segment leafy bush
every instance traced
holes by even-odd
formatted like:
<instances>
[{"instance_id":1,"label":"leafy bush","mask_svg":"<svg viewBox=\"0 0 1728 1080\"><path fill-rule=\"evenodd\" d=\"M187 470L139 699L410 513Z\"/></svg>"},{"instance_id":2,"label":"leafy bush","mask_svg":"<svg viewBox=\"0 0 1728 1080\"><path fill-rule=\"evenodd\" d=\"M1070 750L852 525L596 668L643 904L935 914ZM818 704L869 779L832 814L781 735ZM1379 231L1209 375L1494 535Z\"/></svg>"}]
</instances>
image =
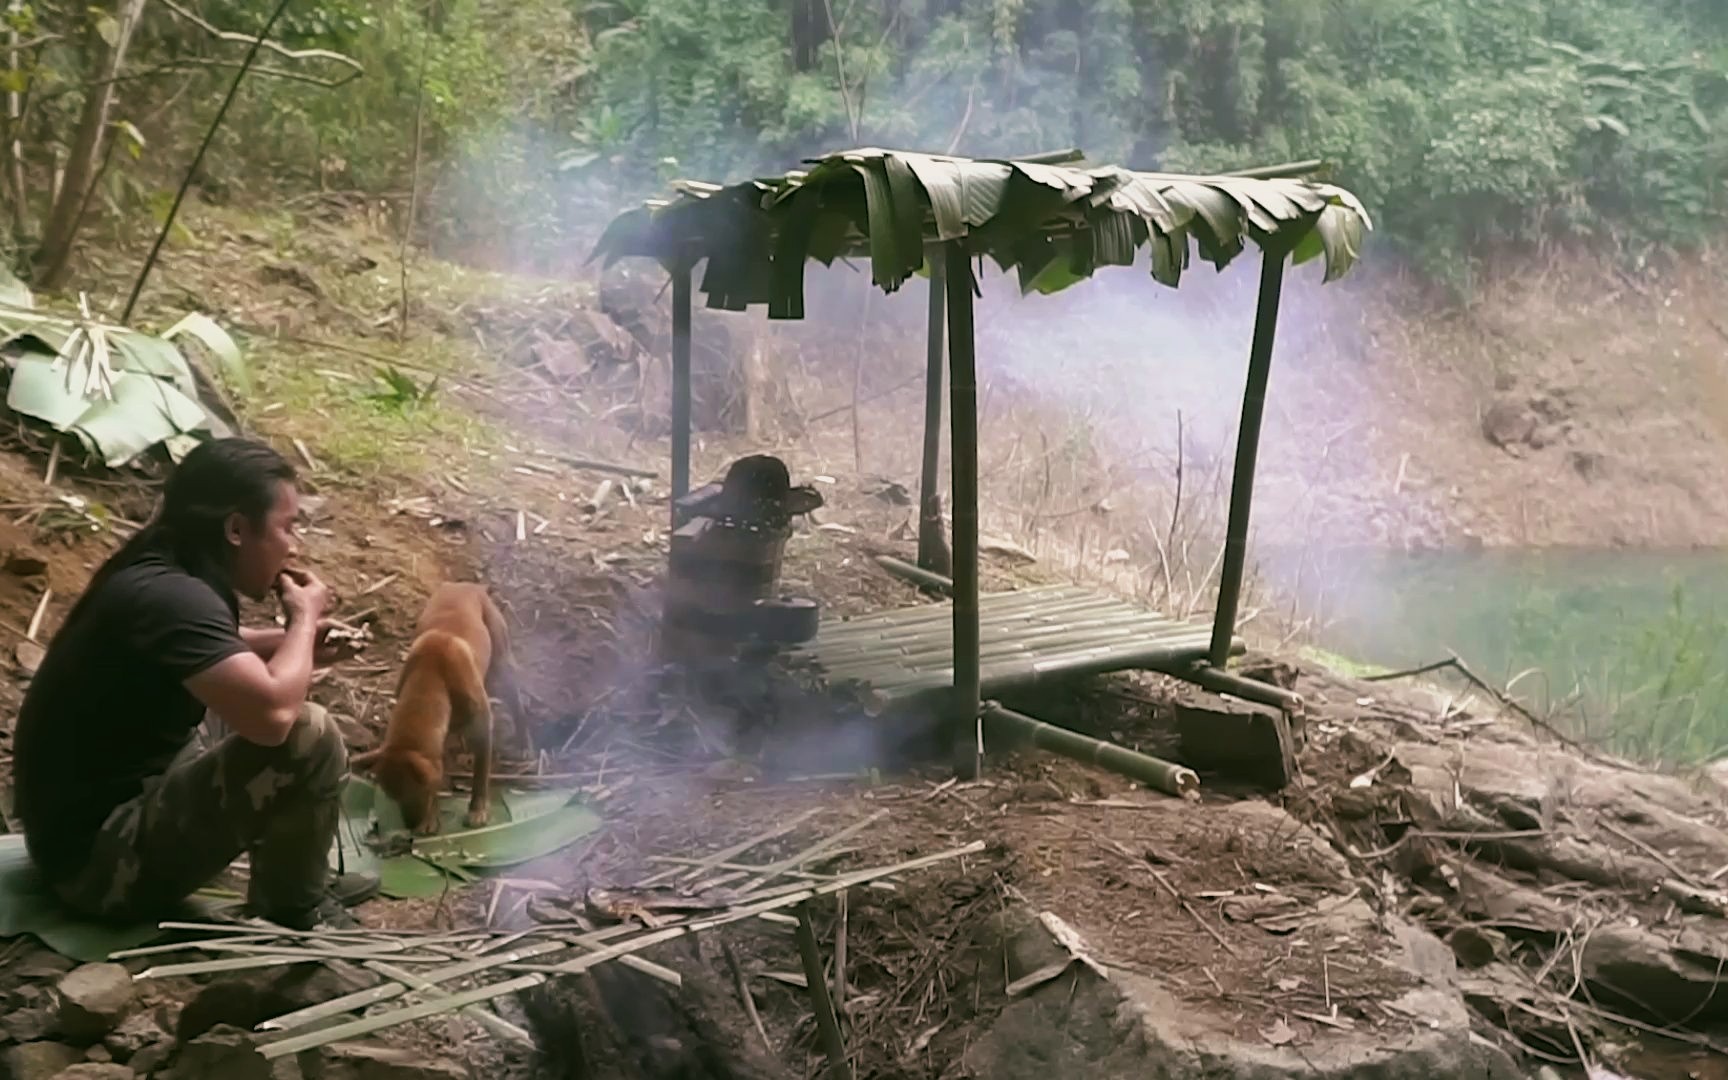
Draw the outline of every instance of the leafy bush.
<instances>
[{"instance_id":1,"label":"leafy bush","mask_svg":"<svg viewBox=\"0 0 1728 1080\"><path fill-rule=\"evenodd\" d=\"M333 91L283 77L256 77L241 98L208 170L220 181L290 180L401 197L409 185L417 112L423 112L422 174L434 197L423 205L435 237L465 246L484 240L497 258L539 258L669 173L734 178L853 142L1004 156L1078 145L1098 159L1174 169L1216 169L1315 156L1327 158L1386 224L1382 232L1427 266L1462 281L1484 245L1571 236L1608 237L1632 252L1692 242L1728 209L1728 9L1718 0L1328 0L716 0L311 0L294 6L275 35L289 47L339 50L364 64L366 77ZM138 79L123 118L164 116L150 153L191 142L232 69L218 66ZM81 54L72 35L30 57L35 135L63 131L77 115ZM212 41L153 4L130 63L142 72L171 58L232 58L239 46ZM253 31L273 6L264 0L202 0L202 16L229 31ZM74 30L93 17L63 0L31 0L14 19ZM34 165L45 176L52 138L35 146Z\"/></svg>"}]
</instances>

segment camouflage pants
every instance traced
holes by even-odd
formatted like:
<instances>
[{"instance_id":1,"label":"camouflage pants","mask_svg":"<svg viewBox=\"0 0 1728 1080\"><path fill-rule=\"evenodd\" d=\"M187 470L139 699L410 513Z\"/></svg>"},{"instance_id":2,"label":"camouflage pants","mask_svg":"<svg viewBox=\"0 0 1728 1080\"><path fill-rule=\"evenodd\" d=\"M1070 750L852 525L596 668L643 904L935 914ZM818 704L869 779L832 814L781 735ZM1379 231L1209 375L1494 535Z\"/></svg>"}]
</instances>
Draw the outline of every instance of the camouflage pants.
<instances>
[{"instance_id":1,"label":"camouflage pants","mask_svg":"<svg viewBox=\"0 0 1728 1080\"><path fill-rule=\"evenodd\" d=\"M94 842L85 869L56 887L62 899L75 909L103 918L153 918L208 883L243 852L250 854L249 908L262 916L303 912L319 903L329 882L329 855L339 822L341 791L347 769L346 748L338 730L321 707L308 702L281 746L265 747L230 734L205 750L195 740L161 775L145 780L143 793L113 810Z\"/></svg>"}]
</instances>

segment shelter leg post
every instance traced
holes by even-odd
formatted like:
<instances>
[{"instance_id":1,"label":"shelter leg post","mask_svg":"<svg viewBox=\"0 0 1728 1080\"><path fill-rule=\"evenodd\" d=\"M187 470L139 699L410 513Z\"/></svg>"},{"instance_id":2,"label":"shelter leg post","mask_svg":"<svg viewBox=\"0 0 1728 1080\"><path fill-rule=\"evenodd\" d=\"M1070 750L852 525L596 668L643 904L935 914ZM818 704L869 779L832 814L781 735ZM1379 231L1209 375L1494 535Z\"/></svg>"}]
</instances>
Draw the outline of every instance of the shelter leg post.
<instances>
[{"instance_id":1,"label":"shelter leg post","mask_svg":"<svg viewBox=\"0 0 1728 1080\"><path fill-rule=\"evenodd\" d=\"M930 271L927 325L927 360L917 564L920 569L946 575L951 571L950 559L943 557L946 547L938 488L942 405L945 320L945 254L940 248L930 248L927 255Z\"/></svg>"},{"instance_id":2,"label":"shelter leg post","mask_svg":"<svg viewBox=\"0 0 1728 1080\"><path fill-rule=\"evenodd\" d=\"M1282 287L1285 253L1279 249L1264 250L1256 315L1233 472L1225 548L1209 658L1214 667L1223 668L1228 660L1235 631L1245 564L1255 471Z\"/></svg>"},{"instance_id":3,"label":"shelter leg post","mask_svg":"<svg viewBox=\"0 0 1728 1080\"><path fill-rule=\"evenodd\" d=\"M954 675L951 744L957 773L968 778L977 775L981 765L981 698L978 536L978 460L972 276L966 242L958 239L945 244L950 398L954 586L952 620Z\"/></svg>"},{"instance_id":4,"label":"shelter leg post","mask_svg":"<svg viewBox=\"0 0 1728 1080\"><path fill-rule=\"evenodd\" d=\"M672 528L677 528L676 501L689 493L690 487L691 409L692 268L688 266L681 266L673 272L673 322L671 432L671 464Z\"/></svg>"}]
</instances>

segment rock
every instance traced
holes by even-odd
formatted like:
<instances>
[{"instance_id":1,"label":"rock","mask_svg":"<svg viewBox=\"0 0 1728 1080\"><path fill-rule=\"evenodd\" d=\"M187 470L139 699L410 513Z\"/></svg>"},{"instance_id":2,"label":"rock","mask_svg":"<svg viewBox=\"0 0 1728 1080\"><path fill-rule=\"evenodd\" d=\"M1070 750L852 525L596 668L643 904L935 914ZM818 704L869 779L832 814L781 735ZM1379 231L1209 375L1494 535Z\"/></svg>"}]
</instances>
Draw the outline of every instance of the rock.
<instances>
[{"instance_id":1,"label":"rock","mask_svg":"<svg viewBox=\"0 0 1728 1080\"><path fill-rule=\"evenodd\" d=\"M23 675L34 678L46 656L46 648L34 641L25 640L18 643L14 651L14 658L18 669Z\"/></svg>"},{"instance_id":2,"label":"rock","mask_svg":"<svg viewBox=\"0 0 1728 1080\"><path fill-rule=\"evenodd\" d=\"M1448 936L1447 941L1459 965L1467 969L1481 968L1498 960L1507 950L1507 942L1504 934L1498 931L1471 926L1462 926Z\"/></svg>"},{"instance_id":3,"label":"rock","mask_svg":"<svg viewBox=\"0 0 1728 1080\"><path fill-rule=\"evenodd\" d=\"M979 536L978 547L980 554L995 555L1017 564L1027 565L1038 562L1037 556L1023 545L1006 538L986 536Z\"/></svg>"},{"instance_id":4,"label":"rock","mask_svg":"<svg viewBox=\"0 0 1728 1080\"><path fill-rule=\"evenodd\" d=\"M1182 761L1198 772L1219 774L1225 778L1279 791L1295 776L1292 738L1288 722L1279 709L1217 696L1195 694L1175 705Z\"/></svg>"},{"instance_id":5,"label":"rock","mask_svg":"<svg viewBox=\"0 0 1728 1080\"><path fill-rule=\"evenodd\" d=\"M44 1008L10 1009L0 1020L0 1034L4 1041L24 1043L40 1040L53 1033L56 1021L52 1012Z\"/></svg>"},{"instance_id":6,"label":"rock","mask_svg":"<svg viewBox=\"0 0 1728 1080\"><path fill-rule=\"evenodd\" d=\"M166 1064L173 1055L174 1045L172 1040L166 1038L139 1051L128 1060L127 1065L139 1076L150 1076Z\"/></svg>"},{"instance_id":7,"label":"rock","mask_svg":"<svg viewBox=\"0 0 1728 1080\"><path fill-rule=\"evenodd\" d=\"M322 298L323 290L309 272L303 266L282 262L264 264L257 272L258 278L268 284L281 284L295 288L317 298Z\"/></svg>"},{"instance_id":8,"label":"rock","mask_svg":"<svg viewBox=\"0 0 1728 1080\"><path fill-rule=\"evenodd\" d=\"M1582 450L1572 450L1567 455L1568 463L1579 476L1586 480L1594 480L1601 477L1607 460L1601 452Z\"/></svg>"},{"instance_id":9,"label":"rock","mask_svg":"<svg viewBox=\"0 0 1728 1080\"><path fill-rule=\"evenodd\" d=\"M25 982L55 980L76 966L75 962L46 948L36 950L10 968L9 974Z\"/></svg>"},{"instance_id":10,"label":"rock","mask_svg":"<svg viewBox=\"0 0 1728 1080\"><path fill-rule=\"evenodd\" d=\"M112 1053L103 1044L96 1044L86 1049L85 1056L86 1062L104 1064L115 1062Z\"/></svg>"},{"instance_id":11,"label":"rock","mask_svg":"<svg viewBox=\"0 0 1728 1080\"><path fill-rule=\"evenodd\" d=\"M1295 689L1300 672L1297 667L1289 663L1269 657L1259 656L1245 659L1237 665L1235 673L1240 675L1244 678L1268 684L1288 691Z\"/></svg>"},{"instance_id":12,"label":"rock","mask_svg":"<svg viewBox=\"0 0 1728 1080\"><path fill-rule=\"evenodd\" d=\"M297 1080L301 1075L296 1057L288 1056L271 1061L264 1058L248 1033L227 1025L221 1025L197 1037L182 1047L175 1065L167 1075L170 1080Z\"/></svg>"},{"instance_id":13,"label":"rock","mask_svg":"<svg viewBox=\"0 0 1728 1080\"><path fill-rule=\"evenodd\" d=\"M11 1080L48 1080L70 1066L83 1061L83 1052L78 1048L54 1042L31 1042L8 1049L0 1059L4 1066L4 1075Z\"/></svg>"},{"instance_id":14,"label":"rock","mask_svg":"<svg viewBox=\"0 0 1728 1080\"><path fill-rule=\"evenodd\" d=\"M136 992L131 976L123 966L111 963L86 964L65 975L55 987L58 1004L58 1024L61 1034L74 1041L91 1042L99 1040L120 1025L136 1004Z\"/></svg>"},{"instance_id":15,"label":"rock","mask_svg":"<svg viewBox=\"0 0 1728 1080\"><path fill-rule=\"evenodd\" d=\"M1728 960L1728 948L1718 934L1682 933L1677 943L1640 928L1620 926L1596 930L1584 943L1579 970L1598 998L1614 1003L1631 1015L1666 1025L1699 1026L1728 1020L1728 998L1721 993L1721 973Z\"/></svg>"},{"instance_id":16,"label":"rock","mask_svg":"<svg viewBox=\"0 0 1728 1080\"><path fill-rule=\"evenodd\" d=\"M111 1063L94 1063L89 1062L72 1066L53 1076L53 1080L134 1080L137 1074L128 1066Z\"/></svg>"},{"instance_id":17,"label":"rock","mask_svg":"<svg viewBox=\"0 0 1728 1080\"><path fill-rule=\"evenodd\" d=\"M1509 451L1514 451L1526 445L1535 433L1539 419L1528 407L1526 402L1512 397L1503 397L1491 405L1483 415L1481 422L1482 435L1493 445Z\"/></svg>"},{"instance_id":18,"label":"rock","mask_svg":"<svg viewBox=\"0 0 1728 1080\"><path fill-rule=\"evenodd\" d=\"M264 1020L378 985L379 978L355 966L339 962L316 965L303 965L248 977L223 978L204 988L181 1012L174 1034L182 1045L223 1024L248 1031Z\"/></svg>"},{"instance_id":19,"label":"rock","mask_svg":"<svg viewBox=\"0 0 1728 1080\"><path fill-rule=\"evenodd\" d=\"M1723 805L1728 806L1728 756L1712 762L1703 768L1701 776L1702 782L1707 791L1713 792Z\"/></svg>"},{"instance_id":20,"label":"rock","mask_svg":"<svg viewBox=\"0 0 1728 1080\"><path fill-rule=\"evenodd\" d=\"M406 1049L369 1044L349 1043L327 1047L321 1054L322 1080L469 1080L471 1074L468 1069L454 1062L432 1059Z\"/></svg>"},{"instance_id":21,"label":"rock","mask_svg":"<svg viewBox=\"0 0 1728 1080\"><path fill-rule=\"evenodd\" d=\"M1085 1077L1089 1080L1266 1080L1276 1077L1334 1080L1370 1076L1387 1080L1415 1080L1432 1077L1468 1077L1472 1080L1512 1080L1523 1075L1502 1052L1471 1037L1469 1015L1457 990L1430 985L1388 994L1379 1007L1399 1021L1353 1032L1272 1022L1246 1035L1235 1005L1175 998L1157 979L1113 967L1106 978L1075 964L1063 977L1017 998L967 1047L962 1060L968 1074L999 1080L1047 1080L1051 1077ZM1008 979L1062 960L1065 955L1047 934L1031 929L1022 910L1006 918L1003 928L1021 927L1007 939ZM1372 926L1374 913L1365 909L1362 917ZM1385 941L1395 955L1398 943Z\"/></svg>"},{"instance_id":22,"label":"rock","mask_svg":"<svg viewBox=\"0 0 1728 1080\"><path fill-rule=\"evenodd\" d=\"M169 1038L155 1017L146 1012L130 1017L105 1039L103 1044L118 1062L126 1062L146 1048Z\"/></svg>"}]
</instances>

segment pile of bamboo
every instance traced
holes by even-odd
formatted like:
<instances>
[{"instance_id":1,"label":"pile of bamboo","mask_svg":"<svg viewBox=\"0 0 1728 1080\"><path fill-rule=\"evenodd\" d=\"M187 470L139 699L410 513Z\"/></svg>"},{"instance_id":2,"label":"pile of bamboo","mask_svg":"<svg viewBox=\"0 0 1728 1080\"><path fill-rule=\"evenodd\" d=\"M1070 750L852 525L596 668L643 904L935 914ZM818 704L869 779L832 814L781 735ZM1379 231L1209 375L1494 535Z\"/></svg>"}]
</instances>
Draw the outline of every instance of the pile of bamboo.
<instances>
[{"instance_id":1,"label":"pile of bamboo","mask_svg":"<svg viewBox=\"0 0 1728 1080\"><path fill-rule=\"evenodd\" d=\"M485 1007L488 1002L616 960L677 987L680 975L638 955L652 946L753 918L795 925L818 1023L836 1069L845 1061L806 905L984 850L982 841L892 865L841 873L813 873L807 866L833 857L842 842L873 824L881 814L856 822L789 857L758 865L736 862L750 850L789 831L812 815L805 814L747 841L700 858L656 857L674 867L642 882L637 888L665 885L694 894L730 885L727 906L650 926L628 922L597 928L588 920L543 924L513 933L484 927L454 931L363 930L297 932L257 921L234 923L162 923L162 930L201 935L194 939L114 953L112 960L186 952L218 954L220 959L156 965L139 974L140 979L195 975L298 964L340 961L361 965L386 980L383 984L266 1020L259 1025L261 1056L275 1059L429 1017L458 1012L503 1039L533 1045L529 1034ZM398 1007L313 1029L328 1019L397 1000Z\"/></svg>"}]
</instances>

